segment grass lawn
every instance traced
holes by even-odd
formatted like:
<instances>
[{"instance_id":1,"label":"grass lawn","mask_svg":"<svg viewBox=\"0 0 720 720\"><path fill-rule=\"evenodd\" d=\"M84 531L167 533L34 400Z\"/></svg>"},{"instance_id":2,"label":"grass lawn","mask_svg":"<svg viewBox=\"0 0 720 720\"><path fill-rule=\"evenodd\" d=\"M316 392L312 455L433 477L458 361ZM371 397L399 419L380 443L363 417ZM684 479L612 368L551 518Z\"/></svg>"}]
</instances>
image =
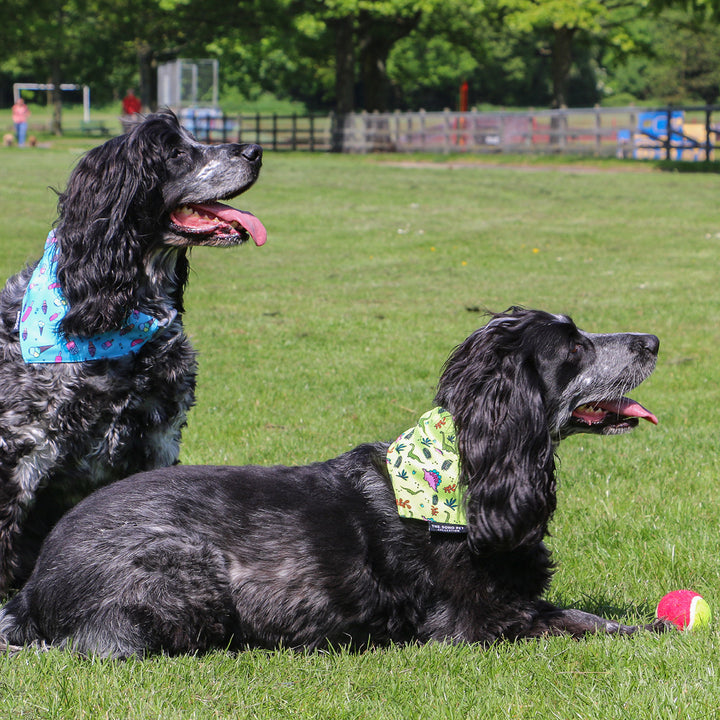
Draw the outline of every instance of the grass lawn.
<instances>
[{"instance_id":1,"label":"grass lawn","mask_svg":"<svg viewBox=\"0 0 720 720\"><path fill-rule=\"evenodd\" d=\"M559 566L549 599L629 622L650 621L659 598L668 590L689 587L703 593L719 618L710 632L626 638L550 639L489 648L436 645L375 650L364 654L256 652L118 662L83 659L57 651L0 659L0 717L29 718L429 718L710 718L720 713L720 550L718 484L720 293L717 265L720 242L717 175L626 171L637 166L600 163L571 168L533 163L529 168L423 162L403 165L404 158L267 154L260 182L234 205L258 214L270 234L266 247L195 250L185 325L201 355L198 397L184 436L182 460L187 463L300 463L332 457L365 440L392 439L430 406L440 369L451 349L483 322L482 308L503 309L514 303L569 314L587 331L651 331L662 339L657 371L632 395L660 417L658 428L645 423L630 435L616 438L573 436L560 447L558 507L549 540ZM48 148L0 149L0 218L0 281L39 255L56 210L51 186L60 188L87 141L63 140Z\"/></svg>"}]
</instances>

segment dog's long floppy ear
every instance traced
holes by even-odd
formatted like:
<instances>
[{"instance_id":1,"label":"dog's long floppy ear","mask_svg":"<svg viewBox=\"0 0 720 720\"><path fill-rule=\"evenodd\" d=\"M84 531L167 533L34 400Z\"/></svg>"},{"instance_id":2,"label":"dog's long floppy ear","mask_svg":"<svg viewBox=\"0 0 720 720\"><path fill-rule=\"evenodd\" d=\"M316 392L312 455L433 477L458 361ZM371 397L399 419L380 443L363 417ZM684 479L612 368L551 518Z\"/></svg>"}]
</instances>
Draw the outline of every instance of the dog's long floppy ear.
<instances>
[{"instance_id":1,"label":"dog's long floppy ear","mask_svg":"<svg viewBox=\"0 0 720 720\"><path fill-rule=\"evenodd\" d=\"M149 123L144 123L127 135L117 137L89 151L81 160L72 173L65 191L59 196L57 233L59 253L58 264L58 278L69 306L61 327L66 334L89 336L120 327L130 311L138 306L137 290L142 287L143 259L146 252L152 223L158 223L157 215L153 220L150 209L160 213L161 201L158 186L164 166L159 157L159 141L153 140Z\"/></svg>"},{"instance_id":2,"label":"dog's long floppy ear","mask_svg":"<svg viewBox=\"0 0 720 720\"><path fill-rule=\"evenodd\" d=\"M484 328L477 331L457 348L447 362L438 387L436 402L451 412L455 421L461 465L461 481L465 484L469 542L475 551L483 554L506 551L539 542L546 533L548 522L556 506L554 452L542 399L540 381L529 350L523 342L522 331L527 322L526 311L518 311L516 315L497 316Z\"/></svg>"}]
</instances>

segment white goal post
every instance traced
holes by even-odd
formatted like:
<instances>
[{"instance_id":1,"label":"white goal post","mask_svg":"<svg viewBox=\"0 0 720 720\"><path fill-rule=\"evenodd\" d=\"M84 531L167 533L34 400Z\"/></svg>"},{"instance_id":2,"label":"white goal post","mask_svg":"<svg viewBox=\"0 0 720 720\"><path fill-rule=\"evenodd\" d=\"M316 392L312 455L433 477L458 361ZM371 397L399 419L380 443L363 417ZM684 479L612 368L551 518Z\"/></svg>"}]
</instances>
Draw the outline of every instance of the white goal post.
<instances>
[{"instance_id":1,"label":"white goal post","mask_svg":"<svg viewBox=\"0 0 720 720\"><path fill-rule=\"evenodd\" d=\"M83 122L90 122L90 91L89 86L76 84L64 83L60 85L60 91L78 90L82 89L83 95ZM13 83L13 91L14 103L18 100L22 90L38 90L45 91L54 89L54 84L34 83Z\"/></svg>"}]
</instances>

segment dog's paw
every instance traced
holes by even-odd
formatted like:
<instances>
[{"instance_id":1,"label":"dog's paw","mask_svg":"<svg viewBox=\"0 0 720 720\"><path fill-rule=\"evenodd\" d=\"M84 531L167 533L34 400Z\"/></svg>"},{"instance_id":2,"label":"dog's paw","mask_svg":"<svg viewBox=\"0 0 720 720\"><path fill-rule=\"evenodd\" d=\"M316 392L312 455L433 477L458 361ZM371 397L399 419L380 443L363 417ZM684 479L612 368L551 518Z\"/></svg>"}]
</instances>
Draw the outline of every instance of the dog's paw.
<instances>
[{"instance_id":1,"label":"dog's paw","mask_svg":"<svg viewBox=\"0 0 720 720\"><path fill-rule=\"evenodd\" d=\"M644 626L643 625L643 629L656 633L662 633L678 629L673 623L662 619L657 619L652 622Z\"/></svg>"}]
</instances>

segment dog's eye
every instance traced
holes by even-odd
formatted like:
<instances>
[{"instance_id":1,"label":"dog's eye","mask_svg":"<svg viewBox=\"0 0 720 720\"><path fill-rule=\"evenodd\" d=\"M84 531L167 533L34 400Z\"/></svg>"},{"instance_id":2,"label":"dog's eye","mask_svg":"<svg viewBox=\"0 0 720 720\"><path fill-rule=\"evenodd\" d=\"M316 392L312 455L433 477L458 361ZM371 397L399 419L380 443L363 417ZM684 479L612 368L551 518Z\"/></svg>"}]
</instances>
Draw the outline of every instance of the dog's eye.
<instances>
[{"instance_id":1,"label":"dog's eye","mask_svg":"<svg viewBox=\"0 0 720 720\"><path fill-rule=\"evenodd\" d=\"M175 159L184 155L184 151L180 148L173 148L170 152L170 157L171 159Z\"/></svg>"},{"instance_id":2,"label":"dog's eye","mask_svg":"<svg viewBox=\"0 0 720 720\"><path fill-rule=\"evenodd\" d=\"M582 352L583 348L581 344L580 343L576 343L571 346L570 350L570 354L577 354Z\"/></svg>"}]
</instances>

